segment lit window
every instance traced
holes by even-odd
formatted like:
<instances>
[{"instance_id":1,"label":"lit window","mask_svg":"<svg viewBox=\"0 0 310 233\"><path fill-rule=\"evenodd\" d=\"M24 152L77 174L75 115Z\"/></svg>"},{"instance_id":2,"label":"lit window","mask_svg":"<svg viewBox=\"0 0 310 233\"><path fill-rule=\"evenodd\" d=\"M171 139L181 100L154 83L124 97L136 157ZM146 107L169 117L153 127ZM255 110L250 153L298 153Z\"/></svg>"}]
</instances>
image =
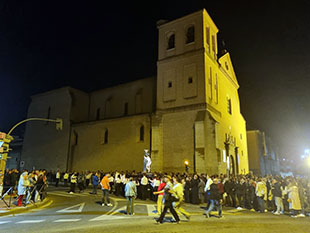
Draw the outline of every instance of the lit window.
<instances>
[{"instance_id":1,"label":"lit window","mask_svg":"<svg viewBox=\"0 0 310 233\"><path fill-rule=\"evenodd\" d=\"M167 49L171 49L175 48L175 34L173 34L169 36L168 41L168 45Z\"/></svg>"},{"instance_id":2,"label":"lit window","mask_svg":"<svg viewBox=\"0 0 310 233\"><path fill-rule=\"evenodd\" d=\"M171 88L172 86L172 82L170 80L168 83L168 88Z\"/></svg>"},{"instance_id":3,"label":"lit window","mask_svg":"<svg viewBox=\"0 0 310 233\"><path fill-rule=\"evenodd\" d=\"M195 41L195 28L194 26L190 26L187 30L186 37L186 41L187 45L189 43L191 43Z\"/></svg>"}]
</instances>

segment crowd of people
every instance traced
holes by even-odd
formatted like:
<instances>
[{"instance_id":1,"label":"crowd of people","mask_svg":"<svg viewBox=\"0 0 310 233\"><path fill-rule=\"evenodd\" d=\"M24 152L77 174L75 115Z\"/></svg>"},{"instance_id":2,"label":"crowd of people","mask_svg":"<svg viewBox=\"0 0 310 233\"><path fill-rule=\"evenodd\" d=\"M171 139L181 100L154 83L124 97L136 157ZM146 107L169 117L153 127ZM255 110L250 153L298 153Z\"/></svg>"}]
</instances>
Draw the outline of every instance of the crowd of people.
<instances>
[{"instance_id":1,"label":"crowd of people","mask_svg":"<svg viewBox=\"0 0 310 233\"><path fill-rule=\"evenodd\" d=\"M42 201L46 196L46 191L48 184L45 170L36 170L29 172L26 170L20 172L16 169L6 169L3 180L3 190L2 195L10 195L17 198L16 206L21 206L26 205L32 202Z\"/></svg>"},{"instance_id":2,"label":"crowd of people","mask_svg":"<svg viewBox=\"0 0 310 233\"><path fill-rule=\"evenodd\" d=\"M157 211L160 216L157 222L161 222L168 209L173 215L177 223L179 220L178 214L183 214L188 220L191 216L182 207L182 203L189 203L206 205L205 212L206 217L210 217L211 211L217 208L218 212L218 217L222 217L222 206L230 207L240 209L246 209L262 213L271 212L276 215L288 213L293 217L305 217L310 211L310 182L304 178L272 176L259 177L252 174L233 176L228 177L222 174L210 176L206 174L170 173L149 173L132 171L120 172L116 171L107 173L102 171L92 172L47 172L44 170L36 170L29 173L26 170L20 173L15 169L7 170L4 176L4 193L10 189L18 194L17 206L21 206L24 199L25 205L31 201L43 200L45 196L45 192L48 182L55 184L56 188L62 182L64 186L68 186L68 193L81 192L92 185L91 194L97 194L98 189L102 189L102 206L112 206L109 195L122 196L127 199L127 214L134 215L134 200L137 198L144 200L148 199L157 202Z\"/></svg>"},{"instance_id":3,"label":"crowd of people","mask_svg":"<svg viewBox=\"0 0 310 233\"><path fill-rule=\"evenodd\" d=\"M262 213L271 212L276 215L280 215L286 212L293 217L303 217L310 212L310 183L306 179L301 178L273 176L259 177L252 174L233 176L228 177L223 174L210 176L206 174L169 173L146 173L133 171L131 172L112 172L106 173L101 171L93 172L74 172L70 174L66 172L62 173L60 171L47 173L47 177L58 186L59 181L63 181L65 186L70 183L70 193L76 192L76 186L81 193L88 185L92 185L92 194L97 194L98 187L102 189L103 195L102 205L111 205L109 198L109 194L126 197L129 203L127 212L134 215L134 211L129 209L136 197L142 200L150 199L157 202L157 211L159 214L163 212L163 208L168 202L174 198L178 199L180 203L206 204L206 209L205 213L206 217L210 217L210 213L216 206L220 218L222 206L231 207L239 209L246 209ZM179 183L182 188L181 193L177 195L174 189ZM170 201L172 203L178 203L178 201ZM167 205L167 209L172 208L171 206ZM189 217L186 212L185 216Z\"/></svg>"}]
</instances>

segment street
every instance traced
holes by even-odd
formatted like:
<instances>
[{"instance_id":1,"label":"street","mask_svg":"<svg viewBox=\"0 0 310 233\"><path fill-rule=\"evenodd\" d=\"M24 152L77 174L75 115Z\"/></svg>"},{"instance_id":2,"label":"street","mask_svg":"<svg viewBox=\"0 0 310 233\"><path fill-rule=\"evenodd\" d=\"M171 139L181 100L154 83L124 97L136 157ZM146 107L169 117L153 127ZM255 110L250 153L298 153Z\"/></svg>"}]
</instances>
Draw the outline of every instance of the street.
<instances>
[{"instance_id":1,"label":"street","mask_svg":"<svg viewBox=\"0 0 310 233\"><path fill-rule=\"evenodd\" d=\"M65 188L52 188L49 192L49 197L54 203L21 214L6 216L0 218L1 232L222 232L282 232L309 232L310 223L308 218L301 218L293 219L287 215L283 216L275 216L270 213L261 214L245 210L227 209L223 211L224 218L219 219L213 216L207 220L203 214L202 206L186 204L184 208L192 214L191 218L189 222L181 215L181 224L170 223L171 215L167 215L164 224L156 224L154 218L158 218L155 209L155 202L136 200L135 205L135 210L136 214L132 216L125 215L126 202L124 198L111 196L112 207L101 207L101 194L100 189L97 195L89 194L89 189L82 193L68 194Z\"/></svg>"}]
</instances>

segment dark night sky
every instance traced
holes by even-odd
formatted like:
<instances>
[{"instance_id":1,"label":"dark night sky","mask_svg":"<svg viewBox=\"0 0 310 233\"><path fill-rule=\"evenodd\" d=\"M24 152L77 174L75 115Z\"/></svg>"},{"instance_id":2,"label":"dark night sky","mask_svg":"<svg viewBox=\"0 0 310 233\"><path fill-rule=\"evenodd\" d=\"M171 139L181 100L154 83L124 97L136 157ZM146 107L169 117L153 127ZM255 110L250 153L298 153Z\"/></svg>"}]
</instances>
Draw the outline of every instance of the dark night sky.
<instances>
[{"instance_id":1,"label":"dark night sky","mask_svg":"<svg viewBox=\"0 0 310 233\"><path fill-rule=\"evenodd\" d=\"M287 1L244 1L152 1L30 1L5 0L0 2L0 59L1 103L0 129L5 132L15 123L25 118L31 95L68 85L86 91L94 90L150 76L156 74L157 46L157 34L156 21L160 19L174 19L204 8L207 10L220 30L219 38L226 40L226 49L230 52L240 87L239 91L242 111L249 129L259 129L267 132L280 147L284 156L299 156L305 148L310 148L310 84L309 80L310 54L310 13L310 2L305 0Z\"/></svg>"}]
</instances>

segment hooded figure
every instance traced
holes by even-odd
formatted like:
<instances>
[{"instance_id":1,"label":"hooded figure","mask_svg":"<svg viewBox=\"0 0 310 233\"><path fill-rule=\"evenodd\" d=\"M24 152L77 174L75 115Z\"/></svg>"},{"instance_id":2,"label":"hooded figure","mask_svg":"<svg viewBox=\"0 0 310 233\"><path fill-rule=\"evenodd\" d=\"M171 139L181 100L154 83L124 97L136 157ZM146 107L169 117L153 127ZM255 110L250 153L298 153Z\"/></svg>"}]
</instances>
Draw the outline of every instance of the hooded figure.
<instances>
[{"instance_id":1,"label":"hooded figure","mask_svg":"<svg viewBox=\"0 0 310 233\"><path fill-rule=\"evenodd\" d=\"M29 186L28 173L27 171L26 171L22 173L19 180L18 184L18 188L17 189L19 197L18 198L18 204L16 205L20 206L22 205L22 201L24 196L26 193L27 187Z\"/></svg>"}]
</instances>

